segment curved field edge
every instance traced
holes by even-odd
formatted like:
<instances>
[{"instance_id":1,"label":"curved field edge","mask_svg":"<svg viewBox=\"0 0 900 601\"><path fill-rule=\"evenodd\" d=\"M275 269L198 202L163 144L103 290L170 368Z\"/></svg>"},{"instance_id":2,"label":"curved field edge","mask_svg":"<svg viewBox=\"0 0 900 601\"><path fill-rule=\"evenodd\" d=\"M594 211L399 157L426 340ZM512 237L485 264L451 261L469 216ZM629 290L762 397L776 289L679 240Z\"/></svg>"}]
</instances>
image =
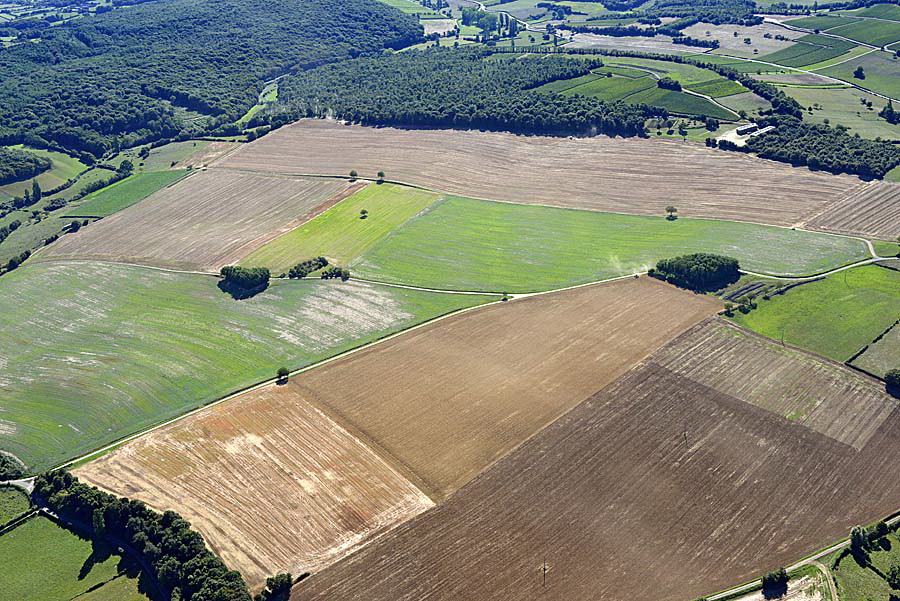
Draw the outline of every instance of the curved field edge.
<instances>
[{"instance_id":1,"label":"curved field edge","mask_svg":"<svg viewBox=\"0 0 900 601\"><path fill-rule=\"evenodd\" d=\"M0 355L3 359L4 412L0 424L0 447L20 457L33 472L55 465L271 377L281 365L295 370L449 312L496 299L486 296L441 294L354 282L274 281L265 292L239 302L217 289L217 278L119 265L66 262L34 264L12 272L0 280Z\"/></svg>"}]
</instances>

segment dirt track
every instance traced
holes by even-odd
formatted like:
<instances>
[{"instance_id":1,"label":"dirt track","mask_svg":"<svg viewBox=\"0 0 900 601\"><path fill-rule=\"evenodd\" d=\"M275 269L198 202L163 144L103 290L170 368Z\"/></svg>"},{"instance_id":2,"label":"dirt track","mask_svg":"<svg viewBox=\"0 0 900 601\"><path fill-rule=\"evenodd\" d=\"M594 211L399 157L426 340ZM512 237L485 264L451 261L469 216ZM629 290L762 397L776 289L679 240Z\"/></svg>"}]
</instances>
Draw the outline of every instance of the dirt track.
<instances>
[{"instance_id":1,"label":"dirt track","mask_svg":"<svg viewBox=\"0 0 900 601\"><path fill-rule=\"evenodd\" d=\"M661 215L668 204L677 205L680 216L726 218L790 226L844 195L860 181L853 177L828 175L736 153L720 151L678 141L610 138L603 136L579 139L542 137L472 131L438 130L410 130L346 126L323 120L302 120L244 146L215 165L219 167L267 172L347 175L354 168L364 177L375 177L376 171L385 170L388 179L410 183L462 195L493 199L627 213Z\"/></svg>"},{"instance_id":2,"label":"dirt track","mask_svg":"<svg viewBox=\"0 0 900 601\"><path fill-rule=\"evenodd\" d=\"M295 587L295 599L304 601L365 600L372 601L522 601L542 598L572 601L684 601L752 578L814 550L825 541L845 536L852 524L867 523L895 509L900 483L890 477L900 445L900 418L892 400L881 397L892 411L859 451L800 424L668 370L651 358L548 427L436 508L403 525L370 546ZM835 398L829 410L835 417L852 410L852 398ZM548 567L546 589L542 584L544 560ZM747 379L759 378L758 372L747 370Z\"/></svg>"}]
</instances>

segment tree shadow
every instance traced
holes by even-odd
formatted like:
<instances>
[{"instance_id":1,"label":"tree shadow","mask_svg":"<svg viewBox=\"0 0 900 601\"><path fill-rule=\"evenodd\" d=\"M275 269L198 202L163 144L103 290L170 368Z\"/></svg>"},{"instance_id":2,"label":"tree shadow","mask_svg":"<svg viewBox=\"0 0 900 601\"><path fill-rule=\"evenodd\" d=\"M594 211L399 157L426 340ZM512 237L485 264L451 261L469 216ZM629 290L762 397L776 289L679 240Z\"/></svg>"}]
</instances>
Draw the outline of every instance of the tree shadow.
<instances>
[{"instance_id":1,"label":"tree shadow","mask_svg":"<svg viewBox=\"0 0 900 601\"><path fill-rule=\"evenodd\" d=\"M109 545L102 541L92 540L92 548L91 553L86 559L79 571L78 580L83 580L88 576L95 566L101 564L109 559L113 554L112 550Z\"/></svg>"},{"instance_id":2,"label":"tree shadow","mask_svg":"<svg viewBox=\"0 0 900 601\"><path fill-rule=\"evenodd\" d=\"M780 583L776 584L765 585L762 590L763 597L766 599L777 599L783 597L787 592L787 583Z\"/></svg>"},{"instance_id":3,"label":"tree shadow","mask_svg":"<svg viewBox=\"0 0 900 601\"><path fill-rule=\"evenodd\" d=\"M268 282L262 285L252 289L245 289L225 280L220 280L217 285L220 290L228 294L235 300L244 300L252 297L262 292L268 288Z\"/></svg>"},{"instance_id":4,"label":"tree shadow","mask_svg":"<svg viewBox=\"0 0 900 601\"><path fill-rule=\"evenodd\" d=\"M892 549L892 545L890 541L887 536L884 536L877 540L877 544L881 550L885 551L889 551Z\"/></svg>"}]
</instances>

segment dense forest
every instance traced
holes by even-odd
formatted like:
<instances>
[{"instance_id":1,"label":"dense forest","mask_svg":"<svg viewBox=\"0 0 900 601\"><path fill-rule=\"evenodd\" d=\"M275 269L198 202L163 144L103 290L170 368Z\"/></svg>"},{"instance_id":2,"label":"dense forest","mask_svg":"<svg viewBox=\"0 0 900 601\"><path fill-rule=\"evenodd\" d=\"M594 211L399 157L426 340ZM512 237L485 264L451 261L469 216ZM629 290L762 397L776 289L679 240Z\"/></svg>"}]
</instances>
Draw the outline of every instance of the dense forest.
<instances>
[{"instance_id":1,"label":"dense forest","mask_svg":"<svg viewBox=\"0 0 900 601\"><path fill-rule=\"evenodd\" d=\"M422 29L415 19L374 0L218 0L213 11L205 0L170 0L120 8L93 17L78 19L61 26L22 30L18 34L33 41L0 50L0 143L26 142L36 146L55 146L99 157L108 151L182 133L194 133L235 121L255 103L264 81L296 68L301 69L390 48L400 48L422 39ZM177 106L210 116L193 123L178 116Z\"/></svg>"},{"instance_id":2,"label":"dense forest","mask_svg":"<svg viewBox=\"0 0 900 601\"><path fill-rule=\"evenodd\" d=\"M33 177L51 168L52 164L49 159L32 153L16 149L0 147L0 185Z\"/></svg>"},{"instance_id":3,"label":"dense forest","mask_svg":"<svg viewBox=\"0 0 900 601\"><path fill-rule=\"evenodd\" d=\"M471 127L528 133L643 135L645 119L654 116L667 116L665 110L653 107L604 102L588 97L535 92L531 89L548 82L586 74L600 62L559 57L524 57L517 60L484 60L491 52L485 49L430 48L424 51L358 59L321 67L281 81L279 105L257 122L267 119L283 122L298 117L319 117L327 115L357 123L380 125Z\"/></svg>"}]
</instances>

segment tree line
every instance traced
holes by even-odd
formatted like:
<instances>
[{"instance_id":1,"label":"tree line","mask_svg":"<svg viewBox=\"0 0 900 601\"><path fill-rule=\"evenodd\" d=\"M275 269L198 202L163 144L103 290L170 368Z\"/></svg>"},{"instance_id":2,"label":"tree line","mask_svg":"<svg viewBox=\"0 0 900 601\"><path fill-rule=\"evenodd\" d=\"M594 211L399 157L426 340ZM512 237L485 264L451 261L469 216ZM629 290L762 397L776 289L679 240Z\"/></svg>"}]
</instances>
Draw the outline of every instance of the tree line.
<instances>
[{"instance_id":1,"label":"tree line","mask_svg":"<svg viewBox=\"0 0 900 601\"><path fill-rule=\"evenodd\" d=\"M0 147L0 185L6 184L31 178L51 168L52 164L49 158L25 151L11 148Z\"/></svg>"},{"instance_id":2,"label":"tree line","mask_svg":"<svg viewBox=\"0 0 900 601\"><path fill-rule=\"evenodd\" d=\"M302 117L330 117L371 125L477 128L528 133L643 135L646 118L667 115L666 110L641 104L610 103L583 96L534 92L534 88L546 83L585 75L602 62L559 57L522 57L517 60L483 60L492 53L490 49L429 48L423 51L357 59L324 66L306 72L301 76L284 78L279 88L279 103L261 114L251 123L258 124L275 121L286 122Z\"/></svg>"},{"instance_id":3,"label":"tree line","mask_svg":"<svg viewBox=\"0 0 900 601\"><path fill-rule=\"evenodd\" d=\"M330 62L405 46L422 40L422 29L417 20L375 0L285 0L274 3L263 0L218 0L213 11L204 0L172 0L165 2L152 2L70 21L58 26L18 32L34 43L19 43L0 52L0 144L25 143L38 147L60 148L98 157L112 151L159 139L212 131L241 117L256 101L265 81L291 70L301 70ZM180 116L176 106L207 115L193 122Z\"/></svg>"}]
</instances>

